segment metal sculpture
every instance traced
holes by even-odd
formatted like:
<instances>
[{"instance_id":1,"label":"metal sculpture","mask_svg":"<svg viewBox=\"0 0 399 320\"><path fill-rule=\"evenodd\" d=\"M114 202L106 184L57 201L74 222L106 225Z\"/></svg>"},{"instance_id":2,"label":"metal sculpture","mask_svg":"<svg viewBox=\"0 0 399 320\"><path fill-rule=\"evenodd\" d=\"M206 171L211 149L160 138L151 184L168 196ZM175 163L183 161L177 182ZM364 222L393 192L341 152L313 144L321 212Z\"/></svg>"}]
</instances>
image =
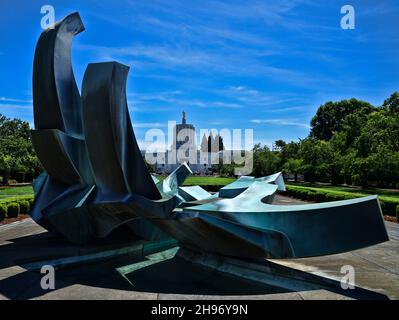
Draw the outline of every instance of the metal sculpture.
<instances>
[{"instance_id":1,"label":"metal sculpture","mask_svg":"<svg viewBox=\"0 0 399 320\"><path fill-rule=\"evenodd\" d=\"M83 243L105 237L123 225L129 228L134 235L146 239L174 238L184 247L238 257L253 258L281 258L304 257L338 253L376 244L388 240L388 238L377 196L336 202L295 206L277 206L271 204L277 190L285 191L283 176L279 173L264 178L242 177L213 195L198 186L186 187L181 185L191 172L187 164L180 165L169 177L162 181L150 175L139 150L131 123L126 100L126 81L129 68L116 62L90 64L85 72L81 97L76 85L70 59L70 52L73 36L84 30L79 14L75 13L58 22L54 28L43 32L38 42L35 55L33 81L35 128L32 132L32 140L39 159L45 170L34 182L35 201L30 214L35 221L49 230L59 233L75 243Z\"/></svg>"}]
</instances>

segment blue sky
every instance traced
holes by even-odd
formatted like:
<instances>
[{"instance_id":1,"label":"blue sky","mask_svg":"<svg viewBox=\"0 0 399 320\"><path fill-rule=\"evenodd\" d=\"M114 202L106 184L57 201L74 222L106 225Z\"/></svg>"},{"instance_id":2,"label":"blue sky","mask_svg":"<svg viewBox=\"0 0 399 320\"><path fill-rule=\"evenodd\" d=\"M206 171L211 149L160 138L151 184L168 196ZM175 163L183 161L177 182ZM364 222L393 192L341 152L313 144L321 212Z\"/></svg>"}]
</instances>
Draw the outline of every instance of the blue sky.
<instances>
[{"instance_id":1,"label":"blue sky","mask_svg":"<svg viewBox=\"0 0 399 320\"><path fill-rule=\"evenodd\" d=\"M40 34L41 6L49 4L54 6L57 20L74 11L79 11L87 30L75 38L72 55L75 73L79 88L87 63L114 60L131 66L128 82L128 97L132 120L138 140L143 140L145 131L150 128L166 128L167 121L180 120L182 110L187 112L188 122L193 123L198 129L253 128L255 141L270 145L276 139L293 140L307 136L311 119L319 105L327 101L355 97L379 105L394 91L399 91L399 0L353 1L268 0L258 1L161 1L153 0L143 1L126 0L98 1L88 0L50 1L0 0L0 114L21 118L33 124L31 84L33 56L36 42ZM356 30L341 30L341 7L346 4L352 4L356 11Z\"/></svg>"}]
</instances>

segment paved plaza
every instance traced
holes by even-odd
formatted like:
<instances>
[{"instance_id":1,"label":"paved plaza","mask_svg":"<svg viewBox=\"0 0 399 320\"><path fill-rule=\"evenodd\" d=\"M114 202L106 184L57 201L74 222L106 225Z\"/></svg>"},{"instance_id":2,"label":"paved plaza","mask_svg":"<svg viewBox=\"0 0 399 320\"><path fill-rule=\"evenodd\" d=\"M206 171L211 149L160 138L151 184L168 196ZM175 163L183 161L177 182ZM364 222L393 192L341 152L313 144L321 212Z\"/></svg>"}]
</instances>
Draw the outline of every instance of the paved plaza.
<instances>
[{"instance_id":1,"label":"paved plaza","mask_svg":"<svg viewBox=\"0 0 399 320\"><path fill-rule=\"evenodd\" d=\"M200 255L190 254L179 248L172 242L152 243L136 240L123 240L123 234L118 233L119 239L110 239L98 245L75 246L49 233L29 219L0 227L0 299L191 299L373 299L399 299L399 225L387 222L390 241L379 245L343 254L303 259L279 260L271 260L262 265L225 258L207 256L205 260ZM44 264L55 265L55 290L43 291L40 286L42 275L39 268ZM341 271L342 266L354 266L356 290L344 290L340 288L340 281L344 275ZM301 201L278 195L274 203L282 205L301 204Z\"/></svg>"}]
</instances>

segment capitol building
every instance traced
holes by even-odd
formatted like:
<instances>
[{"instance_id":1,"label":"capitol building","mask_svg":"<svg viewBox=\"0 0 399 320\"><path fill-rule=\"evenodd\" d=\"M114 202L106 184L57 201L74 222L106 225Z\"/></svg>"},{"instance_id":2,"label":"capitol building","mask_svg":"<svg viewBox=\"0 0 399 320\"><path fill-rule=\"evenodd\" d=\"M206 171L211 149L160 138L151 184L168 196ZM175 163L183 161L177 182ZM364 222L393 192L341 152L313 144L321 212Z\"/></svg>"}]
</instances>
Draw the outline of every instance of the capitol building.
<instances>
[{"instance_id":1,"label":"capitol building","mask_svg":"<svg viewBox=\"0 0 399 320\"><path fill-rule=\"evenodd\" d=\"M196 140L196 133L194 125L187 123L185 111L183 113L181 123L174 126L172 144L166 152L160 152L151 155L157 159L154 165L156 174L169 174L181 164L185 162L189 165L194 174L199 174L203 175L208 174L212 174L217 164L222 163L224 148L222 137L218 134L214 135L210 132L208 136L204 135L202 136L201 145L197 147ZM142 150L143 156L145 156L145 152Z\"/></svg>"}]
</instances>

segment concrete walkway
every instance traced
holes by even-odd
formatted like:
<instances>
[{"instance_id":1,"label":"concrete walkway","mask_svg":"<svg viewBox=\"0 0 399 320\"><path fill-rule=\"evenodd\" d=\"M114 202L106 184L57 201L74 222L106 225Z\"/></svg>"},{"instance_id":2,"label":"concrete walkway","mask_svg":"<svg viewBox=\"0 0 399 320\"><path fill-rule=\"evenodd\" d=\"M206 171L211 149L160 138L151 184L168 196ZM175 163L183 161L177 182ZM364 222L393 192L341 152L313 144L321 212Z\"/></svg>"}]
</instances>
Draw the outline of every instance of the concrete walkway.
<instances>
[{"instance_id":1,"label":"concrete walkway","mask_svg":"<svg viewBox=\"0 0 399 320\"><path fill-rule=\"evenodd\" d=\"M213 266L202 265L198 257L198 263L194 264L178 248L168 249L168 245L157 253L156 246L142 241L126 241L119 237L105 241L99 245L75 246L48 233L30 219L0 227L0 299L179 299L383 299L399 299L399 224L387 223L391 241L376 246L339 255L293 260L271 260L261 267L272 272L268 274L258 268L227 259L218 260L206 259L207 263L215 262ZM55 277L55 290L44 291L40 287L41 274L37 268L43 264L51 264L56 266ZM344 275L340 271L344 265L352 266L355 271L356 290L333 289L332 283L338 284ZM301 201L277 195L275 203L288 205L301 203ZM246 275L242 278L235 277L237 273ZM287 273L288 277L280 276Z\"/></svg>"}]
</instances>

